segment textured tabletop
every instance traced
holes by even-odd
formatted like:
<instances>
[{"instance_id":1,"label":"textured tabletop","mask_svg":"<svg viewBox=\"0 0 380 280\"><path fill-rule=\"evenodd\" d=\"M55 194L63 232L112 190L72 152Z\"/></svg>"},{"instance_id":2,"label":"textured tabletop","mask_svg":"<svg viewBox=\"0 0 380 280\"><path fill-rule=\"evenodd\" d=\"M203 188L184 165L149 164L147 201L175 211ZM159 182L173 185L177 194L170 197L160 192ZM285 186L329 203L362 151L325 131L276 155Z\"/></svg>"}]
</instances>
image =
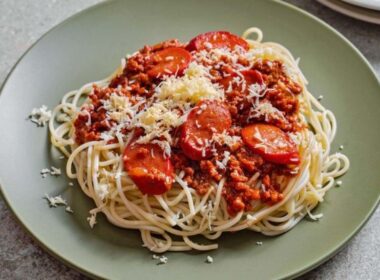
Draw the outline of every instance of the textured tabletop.
<instances>
[{"instance_id":1,"label":"textured tabletop","mask_svg":"<svg viewBox=\"0 0 380 280\"><path fill-rule=\"evenodd\" d=\"M24 0L0 0L0 82L1 84L17 60L38 38L52 27L75 13L101 1L97 0L40 0L36 1ZM42 250L19 225L0 197L0 279L87 279L86 277L62 264ZM344 249L329 261L302 277L302 279L380 279L380 209L378 209L373 216L356 237L352 239ZM373 66L380 78L380 26L364 23L336 13L324 7L312 0L287 0L287 2L294 4L310 12L327 22L343 34L360 49Z\"/></svg>"}]
</instances>

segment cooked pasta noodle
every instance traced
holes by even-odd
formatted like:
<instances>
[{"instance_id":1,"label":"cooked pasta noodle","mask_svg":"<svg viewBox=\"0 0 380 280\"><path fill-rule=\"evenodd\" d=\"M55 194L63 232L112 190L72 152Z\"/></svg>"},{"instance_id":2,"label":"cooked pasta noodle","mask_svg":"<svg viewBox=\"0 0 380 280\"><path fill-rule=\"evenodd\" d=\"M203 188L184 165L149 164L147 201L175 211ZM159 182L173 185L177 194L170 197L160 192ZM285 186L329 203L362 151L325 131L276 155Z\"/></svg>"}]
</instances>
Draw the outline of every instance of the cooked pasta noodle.
<instances>
[{"instance_id":1,"label":"cooked pasta noodle","mask_svg":"<svg viewBox=\"0 0 380 280\"><path fill-rule=\"evenodd\" d=\"M68 157L66 172L69 179L76 179L83 192L95 202L95 208L89 212L94 220L101 211L113 225L123 228L140 230L144 246L157 253L168 251L203 250L217 249L218 245L215 241L224 232L232 232L248 229L270 236L278 235L291 229L307 214L313 219L318 219L321 214L313 214L312 210L323 200L326 193L335 183L335 179L345 173L349 167L349 159L341 153L332 153L330 145L336 135L337 123L333 113L325 108L307 89L307 81L299 68L298 63L287 49L280 44L262 41L263 35L259 28L250 28L242 34L250 46L253 57L265 57L271 60L279 60L285 65L289 76L303 88L299 96L301 121L309 126L299 133L297 140L301 162L296 176L279 178L283 200L272 205L258 201L252 203L251 211L241 211L235 215L230 215L227 209L227 203L223 196L224 177L219 182L211 181L211 186L204 195L200 195L184 181L184 173L179 170L175 176L175 183L169 191L160 195L145 195L139 190L123 168L123 151L132 137L116 134L116 141L96 140L80 144L76 144L74 122L83 104L91 93L94 85L100 88L107 87L113 78L122 72L125 65L125 59L117 71L106 79L89 83L77 90L68 92L62 99L61 103L54 109L49 126L52 144L61 150L64 155ZM248 184L259 185L258 174L252 177ZM195 241L193 237L201 235L205 238L204 244Z\"/></svg>"}]
</instances>

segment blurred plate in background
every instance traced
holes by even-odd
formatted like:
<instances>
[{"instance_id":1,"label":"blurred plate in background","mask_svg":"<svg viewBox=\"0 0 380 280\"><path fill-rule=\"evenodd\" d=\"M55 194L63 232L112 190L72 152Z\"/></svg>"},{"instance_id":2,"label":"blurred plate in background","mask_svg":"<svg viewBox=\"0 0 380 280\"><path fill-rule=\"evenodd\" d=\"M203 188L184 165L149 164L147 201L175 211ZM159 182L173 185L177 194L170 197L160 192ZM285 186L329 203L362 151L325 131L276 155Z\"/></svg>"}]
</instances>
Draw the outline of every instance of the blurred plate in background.
<instances>
[{"instance_id":1,"label":"blurred plate in background","mask_svg":"<svg viewBox=\"0 0 380 280\"><path fill-rule=\"evenodd\" d=\"M353 3L349 4L344 2L340 0L316 0L320 3L330 8L331 9L348 16L354 18L364 21L380 25L380 11L373 10L364 8L358 6L352 5L353 4L359 5L359 2L366 2L379 3L379 1L369 1L344 0L347 2Z\"/></svg>"},{"instance_id":2,"label":"blurred plate in background","mask_svg":"<svg viewBox=\"0 0 380 280\"><path fill-rule=\"evenodd\" d=\"M354 5L370 9L372 9L380 11L380 0L341 0L343 1L351 4Z\"/></svg>"}]
</instances>

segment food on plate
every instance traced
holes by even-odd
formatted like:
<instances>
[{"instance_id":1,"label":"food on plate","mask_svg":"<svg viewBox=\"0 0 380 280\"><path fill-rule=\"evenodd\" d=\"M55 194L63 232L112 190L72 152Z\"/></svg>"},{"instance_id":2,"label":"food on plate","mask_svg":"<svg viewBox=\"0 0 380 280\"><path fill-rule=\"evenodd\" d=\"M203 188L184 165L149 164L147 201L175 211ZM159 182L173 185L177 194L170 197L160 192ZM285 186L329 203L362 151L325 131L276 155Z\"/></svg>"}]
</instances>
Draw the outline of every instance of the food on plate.
<instances>
[{"instance_id":1,"label":"food on plate","mask_svg":"<svg viewBox=\"0 0 380 280\"><path fill-rule=\"evenodd\" d=\"M76 179L84 193L94 200L95 206L88 221L93 227L97 213L103 213L112 224L124 228L140 230L144 246L154 252L216 249L218 245L215 240L224 232L233 232L248 229L267 235L278 235L291 229L307 214L314 220L320 216L310 212L322 201L325 194L335 183L335 179L345 173L350 166L347 157L340 153L331 153L330 145L338 128L333 113L325 108L307 89L307 82L291 53L280 44L262 41L262 32L257 28L249 28L241 37L226 31L208 32L197 36L186 43L175 39L148 46L123 59L120 67L109 77L100 81L88 83L78 90L67 93L53 112L49 125L52 143L68 157L66 172L69 178ZM204 236L204 242L194 242L194 236Z\"/></svg>"}]
</instances>

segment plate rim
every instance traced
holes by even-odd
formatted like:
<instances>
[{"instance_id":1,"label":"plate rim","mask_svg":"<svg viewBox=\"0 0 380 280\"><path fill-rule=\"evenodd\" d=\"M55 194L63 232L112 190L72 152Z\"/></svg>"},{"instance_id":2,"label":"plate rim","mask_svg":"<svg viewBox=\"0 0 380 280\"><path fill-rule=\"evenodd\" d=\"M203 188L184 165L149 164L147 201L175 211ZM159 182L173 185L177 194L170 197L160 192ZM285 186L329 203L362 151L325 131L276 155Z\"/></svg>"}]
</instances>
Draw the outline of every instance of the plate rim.
<instances>
[{"instance_id":1,"label":"plate rim","mask_svg":"<svg viewBox=\"0 0 380 280\"><path fill-rule=\"evenodd\" d=\"M375 17L374 14L379 14L380 16L380 10L375 10L366 8L349 3L344 1L328 0L318 0L316 1L328 8L338 13L346 16L360 21L378 25L380 25L380 17L378 18Z\"/></svg>"},{"instance_id":2,"label":"plate rim","mask_svg":"<svg viewBox=\"0 0 380 280\"><path fill-rule=\"evenodd\" d=\"M25 233L27 233L37 245L54 258L65 265L93 279L106 279L106 275L95 274L88 269L78 264L76 264L66 257L50 248L33 232L27 227L17 209L14 208L10 202L0 177L0 196L4 201L7 207L15 218ZM358 225L350 233L347 237L343 239L330 249L327 253L316 258L316 261L307 263L281 277L283 279L292 279L300 276L314 269L327 261L337 254L367 223L380 204L380 191L377 199L370 209ZM315 21L333 33L346 43L359 57L369 69L373 78L375 78L380 90L380 77L378 77L373 67L357 47L342 34L328 23L308 12L292 4L279 0L271 0L275 3L284 7L295 11ZM117 0L104 0L75 13L52 27L44 33L19 57L6 76L0 86L0 106L4 88L15 70L19 64L28 53L44 38L59 27L63 26L73 19L101 6L110 5Z\"/></svg>"},{"instance_id":3,"label":"plate rim","mask_svg":"<svg viewBox=\"0 0 380 280\"><path fill-rule=\"evenodd\" d=\"M342 0L342 1L352 5L360 7L377 11L380 11L380 2L377 4L372 5L371 3L367 3L370 1L367 0L363 2L364 1L359 1L357 2L353 0Z\"/></svg>"}]
</instances>

